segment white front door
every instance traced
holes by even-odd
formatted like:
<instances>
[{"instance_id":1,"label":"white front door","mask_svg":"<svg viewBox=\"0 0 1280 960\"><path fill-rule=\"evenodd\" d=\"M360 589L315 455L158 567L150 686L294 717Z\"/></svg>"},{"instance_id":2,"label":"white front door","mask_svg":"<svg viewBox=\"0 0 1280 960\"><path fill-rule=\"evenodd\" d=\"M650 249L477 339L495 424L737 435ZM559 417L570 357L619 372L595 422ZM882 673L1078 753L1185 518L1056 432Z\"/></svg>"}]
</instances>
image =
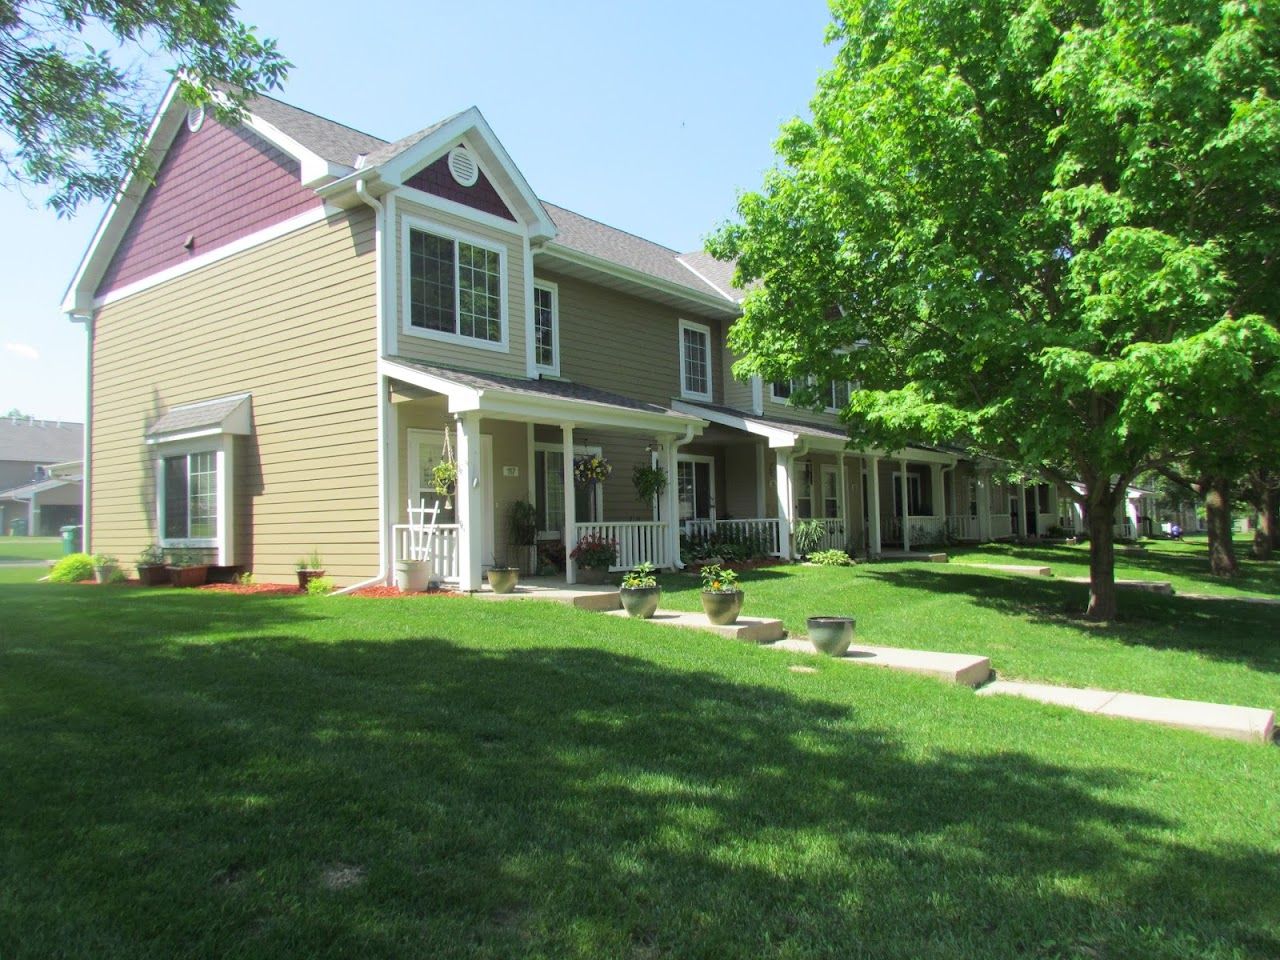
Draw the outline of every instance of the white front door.
<instances>
[{"instance_id":1,"label":"white front door","mask_svg":"<svg viewBox=\"0 0 1280 960\"><path fill-rule=\"evenodd\" d=\"M716 520L715 483L715 463L712 457L686 455L677 458L677 487L681 522L689 520Z\"/></svg>"},{"instance_id":2,"label":"white front door","mask_svg":"<svg viewBox=\"0 0 1280 960\"><path fill-rule=\"evenodd\" d=\"M444 432L438 430L408 429L407 434L408 460L408 497L415 506L422 504L438 507L437 524L457 524L456 499L441 497L435 492L432 474L433 468L444 459ZM483 501L482 564L488 566L494 565L494 524L492 435L481 435L481 481L479 487ZM451 450L457 446L451 443Z\"/></svg>"}]
</instances>

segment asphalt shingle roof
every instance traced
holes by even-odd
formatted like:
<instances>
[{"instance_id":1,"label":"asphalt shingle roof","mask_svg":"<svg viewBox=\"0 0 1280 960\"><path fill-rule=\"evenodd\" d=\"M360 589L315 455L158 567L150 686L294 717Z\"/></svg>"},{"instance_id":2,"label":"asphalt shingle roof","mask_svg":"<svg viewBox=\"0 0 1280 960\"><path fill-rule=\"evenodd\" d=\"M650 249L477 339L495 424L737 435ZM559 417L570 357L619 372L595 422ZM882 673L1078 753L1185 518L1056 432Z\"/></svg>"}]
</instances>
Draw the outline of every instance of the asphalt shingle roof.
<instances>
[{"instance_id":1,"label":"asphalt shingle roof","mask_svg":"<svg viewBox=\"0 0 1280 960\"><path fill-rule=\"evenodd\" d=\"M148 437L218 428L222 426L225 420L250 398L248 393L235 395L191 404L175 406L160 416L145 432Z\"/></svg>"},{"instance_id":2,"label":"asphalt shingle roof","mask_svg":"<svg viewBox=\"0 0 1280 960\"><path fill-rule=\"evenodd\" d=\"M739 418L766 426L807 435L848 441L848 434L840 429L816 424L790 420L768 415L758 415L752 412L721 405L698 402L684 401L685 405L708 410L712 412Z\"/></svg>"},{"instance_id":3,"label":"asphalt shingle roof","mask_svg":"<svg viewBox=\"0 0 1280 960\"><path fill-rule=\"evenodd\" d=\"M5 417L0 419L0 461L15 461L39 464L50 464L80 459L83 455L83 424Z\"/></svg>"},{"instance_id":4,"label":"asphalt shingle roof","mask_svg":"<svg viewBox=\"0 0 1280 960\"><path fill-rule=\"evenodd\" d=\"M353 168L358 155L371 153L385 146L387 141L293 106L265 95L258 95L249 102L246 108L325 160Z\"/></svg>"}]
</instances>

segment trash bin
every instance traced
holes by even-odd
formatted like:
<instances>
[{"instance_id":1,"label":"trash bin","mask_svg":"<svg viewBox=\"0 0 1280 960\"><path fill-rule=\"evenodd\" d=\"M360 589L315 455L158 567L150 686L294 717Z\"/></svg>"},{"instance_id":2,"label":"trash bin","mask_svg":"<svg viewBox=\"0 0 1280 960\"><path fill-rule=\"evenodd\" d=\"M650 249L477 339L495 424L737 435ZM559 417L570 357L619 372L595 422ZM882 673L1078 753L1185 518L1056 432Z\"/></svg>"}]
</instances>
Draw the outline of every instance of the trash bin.
<instances>
[{"instance_id":1,"label":"trash bin","mask_svg":"<svg viewBox=\"0 0 1280 960\"><path fill-rule=\"evenodd\" d=\"M64 555L80 552L81 548L81 527L77 525L68 525L60 528L63 552Z\"/></svg>"}]
</instances>

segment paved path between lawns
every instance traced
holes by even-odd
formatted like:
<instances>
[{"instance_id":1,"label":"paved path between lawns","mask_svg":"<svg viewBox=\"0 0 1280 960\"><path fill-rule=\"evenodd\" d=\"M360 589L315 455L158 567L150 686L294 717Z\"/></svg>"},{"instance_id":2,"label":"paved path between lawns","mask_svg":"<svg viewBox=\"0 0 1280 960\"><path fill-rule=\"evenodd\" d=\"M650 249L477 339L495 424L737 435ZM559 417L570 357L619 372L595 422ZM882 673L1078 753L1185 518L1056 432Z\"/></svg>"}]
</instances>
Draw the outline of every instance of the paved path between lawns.
<instances>
[{"instance_id":1,"label":"paved path between lawns","mask_svg":"<svg viewBox=\"0 0 1280 960\"><path fill-rule=\"evenodd\" d=\"M1183 599L1219 601L1229 601L1280 606L1280 598L1255 595L1251 594L1231 595L1218 595L1187 593L1179 593L1178 596Z\"/></svg>"},{"instance_id":2,"label":"paved path between lawns","mask_svg":"<svg viewBox=\"0 0 1280 960\"><path fill-rule=\"evenodd\" d=\"M1264 709L1158 697L1093 689L1075 688L1008 680L996 680L977 691L981 695L1012 695L1099 715L1119 717L1198 731L1221 737L1244 741L1269 743L1274 736L1275 722L1274 712Z\"/></svg>"}]
</instances>

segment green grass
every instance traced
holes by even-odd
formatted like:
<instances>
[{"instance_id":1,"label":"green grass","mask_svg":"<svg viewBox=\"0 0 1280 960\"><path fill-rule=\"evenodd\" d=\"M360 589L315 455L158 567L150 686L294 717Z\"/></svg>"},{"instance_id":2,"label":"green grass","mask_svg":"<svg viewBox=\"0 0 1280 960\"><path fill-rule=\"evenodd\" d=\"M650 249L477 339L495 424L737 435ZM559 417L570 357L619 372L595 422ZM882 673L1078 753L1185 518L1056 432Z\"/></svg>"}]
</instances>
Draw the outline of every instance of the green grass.
<instances>
[{"instance_id":1,"label":"green grass","mask_svg":"<svg viewBox=\"0 0 1280 960\"><path fill-rule=\"evenodd\" d=\"M906 677L548 605L428 598L401 601L256 597L164 590L10 584L0 589L0 957L511 957L1258 958L1280 956L1279 750L1087 716ZM811 571L748 584L763 609L765 582L816 591L830 576L855 574L841 589L924 594L891 570Z\"/></svg>"},{"instance_id":2,"label":"green grass","mask_svg":"<svg viewBox=\"0 0 1280 960\"><path fill-rule=\"evenodd\" d=\"M988 655L1001 677L1280 709L1280 607L1225 601L1208 601L1124 591L1120 597L1121 619L1108 625L1089 624L1080 617L1087 599L1087 587L1050 578L1015 575L967 568L957 563L940 564L913 562L860 565L855 568L780 566L744 574L745 614L781 618L790 631L803 633L808 615L850 615L857 618L857 637L870 644ZM664 607L700 610L699 582L685 574L664 577Z\"/></svg>"},{"instance_id":3,"label":"green grass","mask_svg":"<svg viewBox=\"0 0 1280 960\"><path fill-rule=\"evenodd\" d=\"M1260 562L1250 559L1251 540L1237 539L1234 544L1241 570L1238 576L1227 580L1209 574L1206 539L1201 535L1178 542L1163 540L1144 540L1146 555L1116 554L1116 577L1123 579L1160 580L1171 582L1176 592L1227 596L1254 595L1280 596L1280 562ZM1040 546L994 543L970 547L948 547L947 551L953 563L977 562L1048 565L1057 577L1088 577L1088 544L1070 545L1064 544Z\"/></svg>"},{"instance_id":4,"label":"green grass","mask_svg":"<svg viewBox=\"0 0 1280 960\"><path fill-rule=\"evenodd\" d=\"M0 537L0 563L17 562L34 562L57 559L63 555L61 539L54 537L7 537Z\"/></svg>"}]
</instances>

